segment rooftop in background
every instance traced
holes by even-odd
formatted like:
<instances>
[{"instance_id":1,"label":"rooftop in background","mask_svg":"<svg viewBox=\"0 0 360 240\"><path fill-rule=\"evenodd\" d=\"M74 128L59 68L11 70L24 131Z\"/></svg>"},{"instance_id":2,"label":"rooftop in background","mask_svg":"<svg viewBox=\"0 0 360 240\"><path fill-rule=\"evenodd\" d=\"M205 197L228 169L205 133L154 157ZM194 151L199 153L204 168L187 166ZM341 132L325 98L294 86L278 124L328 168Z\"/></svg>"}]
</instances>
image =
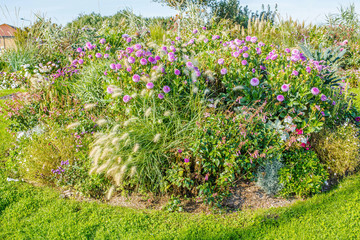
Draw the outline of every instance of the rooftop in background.
<instances>
[{"instance_id":1,"label":"rooftop in background","mask_svg":"<svg viewBox=\"0 0 360 240\"><path fill-rule=\"evenodd\" d=\"M16 27L6 24L2 24L1 26L0 24L0 37L13 37L16 35L14 35L17 29Z\"/></svg>"}]
</instances>

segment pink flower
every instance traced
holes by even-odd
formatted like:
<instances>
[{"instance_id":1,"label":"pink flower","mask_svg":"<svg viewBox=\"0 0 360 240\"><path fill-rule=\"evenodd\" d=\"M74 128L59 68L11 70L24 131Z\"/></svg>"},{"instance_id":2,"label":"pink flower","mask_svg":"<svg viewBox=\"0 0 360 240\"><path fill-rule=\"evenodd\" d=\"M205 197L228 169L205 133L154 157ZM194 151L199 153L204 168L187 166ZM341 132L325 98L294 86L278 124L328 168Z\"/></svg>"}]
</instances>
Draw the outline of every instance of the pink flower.
<instances>
[{"instance_id":1,"label":"pink flower","mask_svg":"<svg viewBox=\"0 0 360 240\"><path fill-rule=\"evenodd\" d=\"M112 88L110 87L107 88L107 93L112 94L114 92Z\"/></svg>"},{"instance_id":2,"label":"pink flower","mask_svg":"<svg viewBox=\"0 0 360 240\"><path fill-rule=\"evenodd\" d=\"M165 86L164 85L163 90L165 93L169 93L171 89L170 88L169 86Z\"/></svg>"},{"instance_id":3,"label":"pink flower","mask_svg":"<svg viewBox=\"0 0 360 240\"><path fill-rule=\"evenodd\" d=\"M128 95L126 95L123 97L123 101L126 103L130 101L131 99L132 98Z\"/></svg>"},{"instance_id":4,"label":"pink flower","mask_svg":"<svg viewBox=\"0 0 360 240\"><path fill-rule=\"evenodd\" d=\"M222 68L224 69L221 69L221 74L224 75L227 73L227 69L226 68Z\"/></svg>"},{"instance_id":5,"label":"pink flower","mask_svg":"<svg viewBox=\"0 0 360 240\"><path fill-rule=\"evenodd\" d=\"M148 89L152 89L154 86L155 85L151 82L150 82L146 84L146 88Z\"/></svg>"},{"instance_id":6,"label":"pink flower","mask_svg":"<svg viewBox=\"0 0 360 240\"><path fill-rule=\"evenodd\" d=\"M318 95L320 92L320 90L318 88L314 87L311 89L311 93L314 95Z\"/></svg>"},{"instance_id":7,"label":"pink flower","mask_svg":"<svg viewBox=\"0 0 360 240\"><path fill-rule=\"evenodd\" d=\"M83 64L84 62L84 60L83 59L79 59L78 62L79 64Z\"/></svg>"},{"instance_id":8,"label":"pink flower","mask_svg":"<svg viewBox=\"0 0 360 240\"><path fill-rule=\"evenodd\" d=\"M259 79L255 78L252 78L250 82L251 85L254 86L258 86L259 84Z\"/></svg>"},{"instance_id":9,"label":"pink flower","mask_svg":"<svg viewBox=\"0 0 360 240\"><path fill-rule=\"evenodd\" d=\"M159 93L158 96L159 99L163 99L164 97L165 96L161 93Z\"/></svg>"},{"instance_id":10,"label":"pink flower","mask_svg":"<svg viewBox=\"0 0 360 240\"><path fill-rule=\"evenodd\" d=\"M133 79L134 82L139 82L140 80L140 76L138 74L134 74L132 79Z\"/></svg>"},{"instance_id":11,"label":"pink flower","mask_svg":"<svg viewBox=\"0 0 360 240\"><path fill-rule=\"evenodd\" d=\"M175 76L176 75L180 75L180 70L176 69L174 71Z\"/></svg>"},{"instance_id":12,"label":"pink flower","mask_svg":"<svg viewBox=\"0 0 360 240\"><path fill-rule=\"evenodd\" d=\"M143 57L140 61L140 62L142 65L146 65L147 64L147 60L144 58Z\"/></svg>"},{"instance_id":13,"label":"pink flower","mask_svg":"<svg viewBox=\"0 0 360 240\"><path fill-rule=\"evenodd\" d=\"M129 63L132 64L135 62L135 58L133 57L129 57L128 60Z\"/></svg>"},{"instance_id":14,"label":"pink flower","mask_svg":"<svg viewBox=\"0 0 360 240\"><path fill-rule=\"evenodd\" d=\"M241 64L245 66L246 65L249 63L245 60L243 60L242 59Z\"/></svg>"},{"instance_id":15,"label":"pink flower","mask_svg":"<svg viewBox=\"0 0 360 240\"><path fill-rule=\"evenodd\" d=\"M299 135L303 134L303 130L301 129L296 129L297 134Z\"/></svg>"},{"instance_id":16,"label":"pink flower","mask_svg":"<svg viewBox=\"0 0 360 240\"><path fill-rule=\"evenodd\" d=\"M321 97L321 101L326 101L327 99L326 95L322 95Z\"/></svg>"},{"instance_id":17,"label":"pink flower","mask_svg":"<svg viewBox=\"0 0 360 240\"><path fill-rule=\"evenodd\" d=\"M118 70L122 68L122 65L120 64L116 64L116 69L118 69Z\"/></svg>"},{"instance_id":18,"label":"pink flower","mask_svg":"<svg viewBox=\"0 0 360 240\"><path fill-rule=\"evenodd\" d=\"M116 69L116 65L113 63L111 64L110 65L110 69L115 70Z\"/></svg>"},{"instance_id":19,"label":"pink flower","mask_svg":"<svg viewBox=\"0 0 360 240\"><path fill-rule=\"evenodd\" d=\"M99 42L101 43L99 44L105 44L106 42L107 41L103 38L102 39L101 38Z\"/></svg>"},{"instance_id":20,"label":"pink flower","mask_svg":"<svg viewBox=\"0 0 360 240\"><path fill-rule=\"evenodd\" d=\"M284 93L285 92L289 91L289 86L291 85L287 84L283 84L281 87L281 89Z\"/></svg>"},{"instance_id":21,"label":"pink flower","mask_svg":"<svg viewBox=\"0 0 360 240\"><path fill-rule=\"evenodd\" d=\"M223 60L222 58L218 60L218 64L220 65L224 64L224 58Z\"/></svg>"},{"instance_id":22,"label":"pink flower","mask_svg":"<svg viewBox=\"0 0 360 240\"><path fill-rule=\"evenodd\" d=\"M189 159L187 158L185 158L184 161L185 163L189 163Z\"/></svg>"},{"instance_id":23,"label":"pink flower","mask_svg":"<svg viewBox=\"0 0 360 240\"><path fill-rule=\"evenodd\" d=\"M244 58L248 58L249 56L249 54L248 53L244 53L243 56Z\"/></svg>"},{"instance_id":24,"label":"pink flower","mask_svg":"<svg viewBox=\"0 0 360 240\"><path fill-rule=\"evenodd\" d=\"M284 96L282 95L278 95L277 98L278 101L281 102L285 100Z\"/></svg>"}]
</instances>

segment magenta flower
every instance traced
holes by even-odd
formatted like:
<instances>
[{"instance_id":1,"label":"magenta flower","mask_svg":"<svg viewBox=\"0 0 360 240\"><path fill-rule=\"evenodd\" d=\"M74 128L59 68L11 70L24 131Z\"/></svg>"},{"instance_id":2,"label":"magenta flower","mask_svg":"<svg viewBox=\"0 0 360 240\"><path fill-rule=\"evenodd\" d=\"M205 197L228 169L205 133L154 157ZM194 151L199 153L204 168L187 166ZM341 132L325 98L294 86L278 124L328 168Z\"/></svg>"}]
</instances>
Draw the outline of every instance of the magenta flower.
<instances>
[{"instance_id":1,"label":"magenta flower","mask_svg":"<svg viewBox=\"0 0 360 240\"><path fill-rule=\"evenodd\" d=\"M250 80L250 84L253 86L258 86L259 84L259 79L255 78L253 78Z\"/></svg>"},{"instance_id":2,"label":"magenta flower","mask_svg":"<svg viewBox=\"0 0 360 240\"><path fill-rule=\"evenodd\" d=\"M102 40L101 38L99 42L101 43L99 44L105 44L106 43L106 39L102 38Z\"/></svg>"},{"instance_id":3,"label":"magenta flower","mask_svg":"<svg viewBox=\"0 0 360 240\"><path fill-rule=\"evenodd\" d=\"M107 93L112 94L114 92L113 89L114 88L108 87L107 89Z\"/></svg>"},{"instance_id":4,"label":"magenta flower","mask_svg":"<svg viewBox=\"0 0 360 240\"><path fill-rule=\"evenodd\" d=\"M244 53L243 56L244 58L248 58L249 56L249 54L248 53Z\"/></svg>"},{"instance_id":5,"label":"magenta flower","mask_svg":"<svg viewBox=\"0 0 360 240\"><path fill-rule=\"evenodd\" d=\"M148 59L149 62L155 64L156 64L157 61L155 60L156 59L150 56Z\"/></svg>"},{"instance_id":6,"label":"magenta flower","mask_svg":"<svg viewBox=\"0 0 360 240\"><path fill-rule=\"evenodd\" d=\"M201 28L204 30L208 29L204 26L204 27Z\"/></svg>"},{"instance_id":7,"label":"magenta flower","mask_svg":"<svg viewBox=\"0 0 360 240\"><path fill-rule=\"evenodd\" d=\"M318 95L320 92L320 90L318 88L314 87L311 89L311 93L314 95Z\"/></svg>"},{"instance_id":8,"label":"magenta flower","mask_svg":"<svg viewBox=\"0 0 360 240\"><path fill-rule=\"evenodd\" d=\"M135 58L133 57L129 57L128 60L129 63L132 64L135 62Z\"/></svg>"},{"instance_id":9,"label":"magenta flower","mask_svg":"<svg viewBox=\"0 0 360 240\"><path fill-rule=\"evenodd\" d=\"M84 60L83 59L79 59L78 62L79 64L83 64Z\"/></svg>"},{"instance_id":10,"label":"magenta flower","mask_svg":"<svg viewBox=\"0 0 360 240\"><path fill-rule=\"evenodd\" d=\"M169 93L171 91L170 87L166 85L166 86L163 87L163 90L165 93Z\"/></svg>"},{"instance_id":11,"label":"magenta flower","mask_svg":"<svg viewBox=\"0 0 360 240\"><path fill-rule=\"evenodd\" d=\"M140 62L142 65L146 65L147 64L147 60L144 58L143 57L140 61Z\"/></svg>"},{"instance_id":12,"label":"magenta flower","mask_svg":"<svg viewBox=\"0 0 360 240\"><path fill-rule=\"evenodd\" d=\"M196 30L195 28L193 31L193 34L197 34L198 32L197 28Z\"/></svg>"},{"instance_id":13,"label":"magenta flower","mask_svg":"<svg viewBox=\"0 0 360 240\"><path fill-rule=\"evenodd\" d=\"M292 72L292 75L298 76L299 72L295 70Z\"/></svg>"},{"instance_id":14,"label":"magenta flower","mask_svg":"<svg viewBox=\"0 0 360 240\"><path fill-rule=\"evenodd\" d=\"M126 103L130 101L132 99L131 96L127 95L126 94L123 98L123 101Z\"/></svg>"},{"instance_id":15,"label":"magenta flower","mask_svg":"<svg viewBox=\"0 0 360 240\"><path fill-rule=\"evenodd\" d=\"M126 69L129 73L130 72L132 71L132 67L131 66Z\"/></svg>"},{"instance_id":16,"label":"magenta flower","mask_svg":"<svg viewBox=\"0 0 360 240\"><path fill-rule=\"evenodd\" d=\"M77 48L77 52L80 53L82 52L82 48L78 47L80 48Z\"/></svg>"},{"instance_id":17,"label":"magenta flower","mask_svg":"<svg viewBox=\"0 0 360 240\"><path fill-rule=\"evenodd\" d=\"M122 68L122 65L120 64L116 64L116 69L118 69L118 70Z\"/></svg>"},{"instance_id":18,"label":"magenta flower","mask_svg":"<svg viewBox=\"0 0 360 240\"><path fill-rule=\"evenodd\" d=\"M258 39L258 38L254 36L253 37L252 36L250 40L252 43L256 43Z\"/></svg>"},{"instance_id":19,"label":"magenta flower","mask_svg":"<svg viewBox=\"0 0 360 240\"><path fill-rule=\"evenodd\" d=\"M135 44L134 48L135 50L139 50L143 47L139 44Z\"/></svg>"},{"instance_id":20,"label":"magenta flower","mask_svg":"<svg viewBox=\"0 0 360 240\"><path fill-rule=\"evenodd\" d=\"M246 65L249 63L245 60L243 60L242 59L241 64L245 66Z\"/></svg>"},{"instance_id":21,"label":"magenta flower","mask_svg":"<svg viewBox=\"0 0 360 240\"><path fill-rule=\"evenodd\" d=\"M188 68L193 68L194 66L192 62L187 62L186 65Z\"/></svg>"},{"instance_id":22,"label":"magenta flower","mask_svg":"<svg viewBox=\"0 0 360 240\"><path fill-rule=\"evenodd\" d=\"M223 60L222 58L218 60L218 64L220 65L224 64L224 58Z\"/></svg>"},{"instance_id":23,"label":"magenta flower","mask_svg":"<svg viewBox=\"0 0 360 240\"><path fill-rule=\"evenodd\" d=\"M113 63L111 64L110 65L110 69L115 70L116 69L116 65Z\"/></svg>"},{"instance_id":24,"label":"magenta flower","mask_svg":"<svg viewBox=\"0 0 360 240\"><path fill-rule=\"evenodd\" d=\"M321 97L321 101L326 101L327 99L326 95L322 95Z\"/></svg>"},{"instance_id":25,"label":"magenta flower","mask_svg":"<svg viewBox=\"0 0 360 240\"><path fill-rule=\"evenodd\" d=\"M131 39L133 38L129 37L125 40L129 43L133 40Z\"/></svg>"},{"instance_id":26,"label":"magenta flower","mask_svg":"<svg viewBox=\"0 0 360 240\"><path fill-rule=\"evenodd\" d=\"M291 85L287 84L283 84L281 87L281 89L284 93L285 92L289 91L289 86Z\"/></svg>"},{"instance_id":27,"label":"magenta flower","mask_svg":"<svg viewBox=\"0 0 360 240\"><path fill-rule=\"evenodd\" d=\"M187 158L185 158L184 161L185 163L189 163L189 159Z\"/></svg>"},{"instance_id":28,"label":"magenta flower","mask_svg":"<svg viewBox=\"0 0 360 240\"><path fill-rule=\"evenodd\" d=\"M360 122L360 117L356 117L355 120L356 122Z\"/></svg>"},{"instance_id":29,"label":"magenta flower","mask_svg":"<svg viewBox=\"0 0 360 240\"><path fill-rule=\"evenodd\" d=\"M301 52L297 49L293 49L291 53L294 55L299 55L300 53Z\"/></svg>"},{"instance_id":30,"label":"magenta flower","mask_svg":"<svg viewBox=\"0 0 360 240\"><path fill-rule=\"evenodd\" d=\"M288 48L286 48L285 51L286 53L290 53L290 49Z\"/></svg>"},{"instance_id":31,"label":"magenta flower","mask_svg":"<svg viewBox=\"0 0 360 240\"><path fill-rule=\"evenodd\" d=\"M228 69L224 68L222 69L221 70L221 74L223 75L227 74L227 70Z\"/></svg>"},{"instance_id":32,"label":"magenta flower","mask_svg":"<svg viewBox=\"0 0 360 240\"><path fill-rule=\"evenodd\" d=\"M283 99L285 99L283 95L278 95L277 98L277 100L281 102L285 100Z\"/></svg>"},{"instance_id":33,"label":"magenta flower","mask_svg":"<svg viewBox=\"0 0 360 240\"><path fill-rule=\"evenodd\" d=\"M132 79L133 79L134 82L139 82L140 80L140 76L138 74L134 74Z\"/></svg>"},{"instance_id":34,"label":"magenta flower","mask_svg":"<svg viewBox=\"0 0 360 240\"><path fill-rule=\"evenodd\" d=\"M174 72L175 75L180 75L181 72L179 71L181 70L175 69Z\"/></svg>"},{"instance_id":35,"label":"magenta flower","mask_svg":"<svg viewBox=\"0 0 360 240\"><path fill-rule=\"evenodd\" d=\"M251 36L247 36L245 40L247 41L251 41Z\"/></svg>"},{"instance_id":36,"label":"magenta flower","mask_svg":"<svg viewBox=\"0 0 360 240\"><path fill-rule=\"evenodd\" d=\"M109 54L104 54L104 58L107 58L105 59L109 58Z\"/></svg>"},{"instance_id":37,"label":"magenta flower","mask_svg":"<svg viewBox=\"0 0 360 240\"><path fill-rule=\"evenodd\" d=\"M311 67L307 66L309 67L306 67L306 70L309 74L311 71Z\"/></svg>"},{"instance_id":38,"label":"magenta flower","mask_svg":"<svg viewBox=\"0 0 360 240\"><path fill-rule=\"evenodd\" d=\"M155 60L157 61L161 60L161 57L159 56L155 56Z\"/></svg>"},{"instance_id":39,"label":"magenta flower","mask_svg":"<svg viewBox=\"0 0 360 240\"><path fill-rule=\"evenodd\" d=\"M164 97L165 96L161 93L159 93L158 96L159 99L163 99Z\"/></svg>"},{"instance_id":40,"label":"magenta flower","mask_svg":"<svg viewBox=\"0 0 360 240\"><path fill-rule=\"evenodd\" d=\"M182 153L182 149L178 149L178 153Z\"/></svg>"},{"instance_id":41,"label":"magenta flower","mask_svg":"<svg viewBox=\"0 0 360 240\"><path fill-rule=\"evenodd\" d=\"M146 84L146 88L148 89L152 89L154 86L155 85L151 82L150 82Z\"/></svg>"},{"instance_id":42,"label":"magenta flower","mask_svg":"<svg viewBox=\"0 0 360 240\"><path fill-rule=\"evenodd\" d=\"M238 51L236 51L231 55L236 58L240 55Z\"/></svg>"}]
</instances>

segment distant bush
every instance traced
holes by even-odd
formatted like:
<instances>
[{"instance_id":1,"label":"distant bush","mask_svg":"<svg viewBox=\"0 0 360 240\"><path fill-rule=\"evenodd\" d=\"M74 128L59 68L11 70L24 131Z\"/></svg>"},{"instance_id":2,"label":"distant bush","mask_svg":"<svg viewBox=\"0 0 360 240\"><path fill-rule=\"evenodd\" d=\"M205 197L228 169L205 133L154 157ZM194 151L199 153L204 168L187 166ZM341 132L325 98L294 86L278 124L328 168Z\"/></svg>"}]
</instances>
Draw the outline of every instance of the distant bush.
<instances>
[{"instance_id":1,"label":"distant bush","mask_svg":"<svg viewBox=\"0 0 360 240\"><path fill-rule=\"evenodd\" d=\"M285 166L279 171L279 177L280 183L283 187L279 194L284 196L288 196L295 195L301 197L306 197L312 194L321 192L322 187L324 184L325 180L327 180L328 174L324 165L320 161L316 155L314 151L307 151L303 149L288 151L283 153L283 162Z\"/></svg>"},{"instance_id":2,"label":"distant bush","mask_svg":"<svg viewBox=\"0 0 360 240\"><path fill-rule=\"evenodd\" d=\"M335 129L327 129L317 134L314 140L314 148L319 158L328 168L330 172L339 176L345 175L347 173L352 171L359 166L360 162L360 154L359 152L360 148L359 129L352 124L345 123L344 125L336 127Z\"/></svg>"}]
</instances>

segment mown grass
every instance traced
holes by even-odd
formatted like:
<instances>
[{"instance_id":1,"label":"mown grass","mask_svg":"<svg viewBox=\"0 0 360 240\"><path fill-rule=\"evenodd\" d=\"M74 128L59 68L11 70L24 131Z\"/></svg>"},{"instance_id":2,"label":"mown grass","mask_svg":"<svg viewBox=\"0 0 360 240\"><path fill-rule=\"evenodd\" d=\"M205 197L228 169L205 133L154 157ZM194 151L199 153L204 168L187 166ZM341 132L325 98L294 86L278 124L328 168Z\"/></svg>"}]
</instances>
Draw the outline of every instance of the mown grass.
<instances>
[{"instance_id":1,"label":"mown grass","mask_svg":"<svg viewBox=\"0 0 360 240\"><path fill-rule=\"evenodd\" d=\"M19 92L23 92L27 90L21 89L1 89L0 92L0 97L6 96L11 94Z\"/></svg>"},{"instance_id":2,"label":"mown grass","mask_svg":"<svg viewBox=\"0 0 360 240\"><path fill-rule=\"evenodd\" d=\"M358 110L359 109L360 111L360 88L354 88L350 89L350 92L355 94L358 96L355 96L354 101L354 103Z\"/></svg>"},{"instance_id":3,"label":"mown grass","mask_svg":"<svg viewBox=\"0 0 360 240\"><path fill-rule=\"evenodd\" d=\"M59 193L49 188L41 188L20 182L6 182L4 173L0 173L0 239L358 239L360 230L360 175L355 175L345 180L334 190L328 193L318 195L306 201L296 203L292 206L277 209L248 211L225 215L213 215L181 213L169 213L160 211L136 210L96 203L80 202L59 198Z\"/></svg>"}]
</instances>

